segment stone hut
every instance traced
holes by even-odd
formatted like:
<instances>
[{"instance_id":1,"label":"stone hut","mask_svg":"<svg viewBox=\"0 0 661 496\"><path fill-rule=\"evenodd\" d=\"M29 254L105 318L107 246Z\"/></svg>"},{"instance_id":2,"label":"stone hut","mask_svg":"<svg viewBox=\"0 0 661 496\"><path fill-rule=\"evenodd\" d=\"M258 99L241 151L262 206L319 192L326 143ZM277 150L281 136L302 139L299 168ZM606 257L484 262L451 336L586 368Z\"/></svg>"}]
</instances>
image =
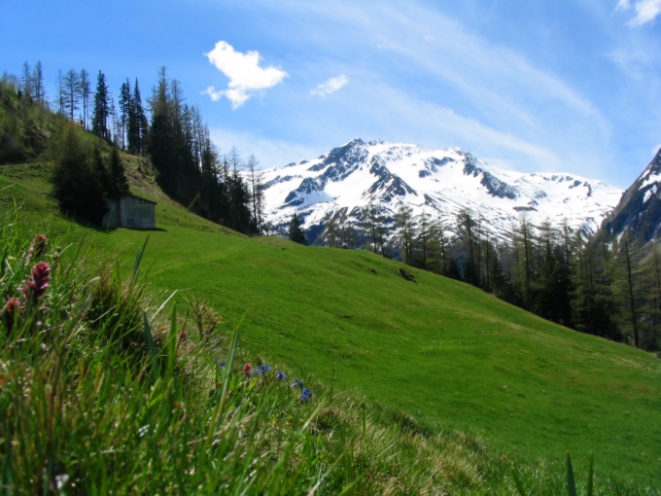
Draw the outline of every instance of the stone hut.
<instances>
[{"instance_id":1,"label":"stone hut","mask_svg":"<svg viewBox=\"0 0 661 496\"><path fill-rule=\"evenodd\" d=\"M121 227L135 229L155 229L155 202L132 195L124 195L118 199L108 200L108 207L109 209L103 220L103 226L106 228L116 228Z\"/></svg>"}]
</instances>

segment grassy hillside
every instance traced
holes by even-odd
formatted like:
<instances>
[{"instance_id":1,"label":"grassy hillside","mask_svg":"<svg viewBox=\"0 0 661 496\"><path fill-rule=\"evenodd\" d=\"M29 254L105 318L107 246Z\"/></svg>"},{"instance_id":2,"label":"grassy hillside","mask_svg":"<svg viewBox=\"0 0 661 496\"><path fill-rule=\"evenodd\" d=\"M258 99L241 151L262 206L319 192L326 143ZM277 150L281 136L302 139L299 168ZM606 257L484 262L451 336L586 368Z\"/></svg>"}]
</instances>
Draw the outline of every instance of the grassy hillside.
<instances>
[{"instance_id":1,"label":"grassy hillside","mask_svg":"<svg viewBox=\"0 0 661 496\"><path fill-rule=\"evenodd\" d=\"M661 408L661 361L633 348L579 334L546 322L461 283L415 270L416 283L408 282L398 274L399 264L362 252L303 247L275 238L249 239L216 236L182 227L150 235L146 271L154 287L180 290L203 297L233 325L247 312L242 339L247 348L263 353L265 357L344 388L353 388L393 409L415 414L438 428L457 428L479 435L507 453L560 459L568 451L586 460L590 451L596 454L600 472L661 481L657 440L661 438L661 423L656 415ZM106 250L128 257L144 239L145 233L117 231L104 238Z\"/></svg>"},{"instance_id":2,"label":"grassy hillside","mask_svg":"<svg viewBox=\"0 0 661 496\"><path fill-rule=\"evenodd\" d=\"M336 388L351 389L382 405L387 415L407 422L413 415L419 428L439 432L459 430L484 440L496 453L534 467L558 464L569 451L583 470L590 452L594 452L597 481L608 478L633 479L645 487L661 483L661 452L657 446L661 435L661 361L639 350L570 331L542 320L461 283L413 269L415 284L399 275L401 264L359 251L303 247L278 238L247 238L228 234L170 204L153 187L147 175L135 171L133 187L143 195L157 200L157 230L150 233L120 229L109 233L73 228L98 253L112 256L126 274L130 271L137 248L150 236L142 268L153 291L164 295L178 289L180 298L204 298L225 320L225 327L232 328L243 316L241 346L274 365L286 365L293 373L308 375ZM44 182L46 166L15 166L0 168L0 200L3 210L17 204L21 212L61 230L71 227L56 216Z\"/></svg>"}]
</instances>

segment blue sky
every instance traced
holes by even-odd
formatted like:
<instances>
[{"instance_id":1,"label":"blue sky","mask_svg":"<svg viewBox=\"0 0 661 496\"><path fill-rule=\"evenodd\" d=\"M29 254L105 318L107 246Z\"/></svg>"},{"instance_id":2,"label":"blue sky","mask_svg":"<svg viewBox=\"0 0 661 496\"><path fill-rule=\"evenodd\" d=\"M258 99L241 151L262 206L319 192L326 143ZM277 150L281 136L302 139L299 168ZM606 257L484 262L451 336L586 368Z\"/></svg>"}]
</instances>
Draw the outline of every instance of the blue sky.
<instances>
[{"instance_id":1,"label":"blue sky","mask_svg":"<svg viewBox=\"0 0 661 496\"><path fill-rule=\"evenodd\" d=\"M198 105L222 153L236 147L243 156L254 154L264 168L317 156L356 137L411 143L432 147L460 147L493 164L522 171L560 171L598 178L625 189L642 172L661 142L661 0L437 0L187 0L118 0L111 2L68 0L0 0L0 71L19 74L23 63L41 60L50 98L54 96L58 70L85 69L93 76L103 70L115 98L124 79L138 78L144 99L150 95L160 67L166 65L170 77L180 81L188 104Z\"/></svg>"}]
</instances>

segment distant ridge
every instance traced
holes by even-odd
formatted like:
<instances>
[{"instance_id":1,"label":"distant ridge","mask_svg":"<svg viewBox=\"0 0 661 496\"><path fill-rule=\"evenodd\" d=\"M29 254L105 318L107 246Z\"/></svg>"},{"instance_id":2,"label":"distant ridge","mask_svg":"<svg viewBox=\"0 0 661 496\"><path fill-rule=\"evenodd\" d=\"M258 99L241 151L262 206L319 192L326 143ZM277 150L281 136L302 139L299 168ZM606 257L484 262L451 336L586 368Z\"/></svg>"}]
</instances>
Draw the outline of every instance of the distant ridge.
<instances>
[{"instance_id":1,"label":"distant ridge","mask_svg":"<svg viewBox=\"0 0 661 496\"><path fill-rule=\"evenodd\" d=\"M661 148L646 168L636 180L624 193L621 200L616 206L610 215L606 218L598 235L600 240L611 241L620 238L623 234L627 234L630 240L640 244L644 244L655 241L661 237Z\"/></svg>"},{"instance_id":2,"label":"distant ridge","mask_svg":"<svg viewBox=\"0 0 661 496\"><path fill-rule=\"evenodd\" d=\"M480 219L489 236L504 241L524 211L532 224L539 225L548 220L557 227L566 223L573 229L594 233L619 200L623 190L602 182L571 174L549 173L523 173L503 170L488 164L460 149L431 149L411 144L389 143L379 140L367 142L357 138L315 159L264 170L266 219L276 230L283 230L295 212L302 218L312 242L318 242L328 219L346 216L348 222L358 225L363 217L361 211L369 205L377 207L390 230L394 229L394 217L402 205L410 206L415 217L424 211L432 217L440 217L448 227L454 226L458 212L468 210Z\"/></svg>"}]
</instances>

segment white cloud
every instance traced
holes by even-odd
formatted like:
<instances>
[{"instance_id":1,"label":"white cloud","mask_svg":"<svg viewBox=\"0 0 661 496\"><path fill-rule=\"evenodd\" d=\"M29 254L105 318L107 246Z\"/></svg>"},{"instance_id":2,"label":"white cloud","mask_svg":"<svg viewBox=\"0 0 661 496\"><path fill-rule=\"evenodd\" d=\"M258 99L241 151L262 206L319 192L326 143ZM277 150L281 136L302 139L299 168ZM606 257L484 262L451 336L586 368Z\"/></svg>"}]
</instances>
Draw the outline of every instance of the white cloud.
<instances>
[{"instance_id":1,"label":"white cloud","mask_svg":"<svg viewBox=\"0 0 661 496\"><path fill-rule=\"evenodd\" d=\"M633 8L636 14L633 18L629 20L627 24L634 27L643 25L656 19L661 13L661 0L641 0L635 1L633 5L629 0L619 0L615 10L629 10Z\"/></svg>"},{"instance_id":2,"label":"white cloud","mask_svg":"<svg viewBox=\"0 0 661 496\"><path fill-rule=\"evenodd\" d=\"M233 110L240 107L251 97L254 92L270 88L280 83L288 74L283 70L275 66L260 67L260 54L254 50L243 53L235 50L231 45L224 41L218 41L212 51L205 54L213 65L222 73L229 78L228 89L224 90L218 90L213 86L209 86L202 94L208 94L213 101L217 101L225 95L232 103Z\"/></svg>"},{"instance_id":3,"label":"white cloud","mask_svg":"<svg viewBox=\"0 0 661 496\"><path fill-rule=\"evenodd\" d=\"M348 84L349 81L346 75L343 74L335 77L332 77L320 84L310 91L311 95L321 96L325 96L329 95L338 91Z\"/></svg>"}]
</instances>

